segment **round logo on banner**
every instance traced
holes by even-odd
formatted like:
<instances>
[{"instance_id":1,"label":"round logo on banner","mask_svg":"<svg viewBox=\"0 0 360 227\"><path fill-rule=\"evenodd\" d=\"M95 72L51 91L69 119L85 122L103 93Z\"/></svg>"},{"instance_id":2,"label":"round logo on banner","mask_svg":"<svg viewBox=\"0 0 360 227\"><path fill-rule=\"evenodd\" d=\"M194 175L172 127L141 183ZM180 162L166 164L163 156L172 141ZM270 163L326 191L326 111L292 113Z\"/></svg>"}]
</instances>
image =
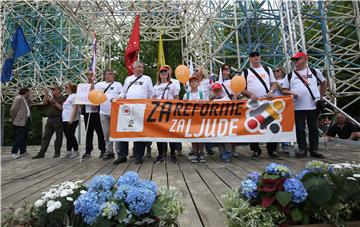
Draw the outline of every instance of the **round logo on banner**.
<instances>
[{"instance_id":1,"label":"round logo on banner","mask_svg":"<svg viewBox=\"0 0 360 227\"><path fill-rule=\"evenodd\" d=\"M131 114L131 108L129 106L125 105L122 107L122 111L123 115L126 115L127 116Z\"/></svg>"}]
</instances>

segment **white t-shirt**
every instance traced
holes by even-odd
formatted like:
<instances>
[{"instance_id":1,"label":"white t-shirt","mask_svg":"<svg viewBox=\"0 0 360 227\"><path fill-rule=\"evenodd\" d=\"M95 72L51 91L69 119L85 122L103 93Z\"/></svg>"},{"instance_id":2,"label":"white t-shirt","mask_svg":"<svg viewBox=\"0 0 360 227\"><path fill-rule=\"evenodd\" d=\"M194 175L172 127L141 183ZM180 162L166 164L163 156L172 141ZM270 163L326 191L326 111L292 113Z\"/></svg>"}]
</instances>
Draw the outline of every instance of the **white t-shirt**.
<instances>
[{"instance_id":1,"label":"white t-shirt","mask_svg":"<svg viewBox=\"0 0 360 227\"><path fill-rule=\"evenodd\" d=\"M71 118L72 114L74 108L77 108L77 106L74 106L75 98L76 98L76 94L70 94L67 98L63 104L62 109L63 107L62 114L62 121L65 122L69 122ZM75 116L74 121L78 121L79 119L79 110Z\"/></svg>"},{"instance_id":2,"label":"white t-shirt","mask_svg":"<svg viewBox=\"0 0 360 227\"><path fill-rule=\"evenodd\" d=\"M195 101L204 100L204 97L202 93L202 97L203 96L201 100L201 96L200 93L201 91L199 90L195 92L193 92L189 91L184 94L183 99L184 100L190 100ZM189 95L189 99L188 97Z\"/></svg>"},{"instance_id":3,"label":"white t-shirt","mask_svg":"<svg viewBox=\"0 0 360 227\"><path fill-rule=\"evenodd\" d=\"M261 98L266 96L267 92L263 85L260 81L253 73L253 72L248 69L248 75L246 80L247 86L247 90L253 93L257 98ZM269 70L270 75L267 73L263 66L262 66L258 68L253 68L259 75L264 81L269 91L271 87L271 83L276 82L275 78L273 74L272 70ZM242 74L244 77L244 72Z\"/></svg>"},{"instance_id":4,"label":"white t-shirt","mask_svg":"<svg viewBox=\"0 0 360 227\"><path fill-rule=\"evenodd\" d=\"M132 84L130 88L128 89L129 86L137 77L133 75L126 78L125 82L120 95L119 97L127 99L145 99L152 98L153 94L153 86L151 78L149 76L143 75L136 82Z\"/></svg>"},{"instance_id":5,"label":"white t-shirt","mask_svg":"<svg viewBox=\"0 0 360 227\"><path fill-rule=\"evenodd\" d=\"M230 101L231 100L226 93L225 96L224 94L222 98L216 98L211 101Z\"/></svg>"},{"instance_id":6,"label":"white t-shirt","mask_svg":"<svg viewBox=\"0 0 360 227\"><path fill-rule=\"evenodd\" d=\"M179 91L174 83L170 83L168 87L168 82L164 83L162 83L154 86L154 95L156 99L161 99L162 97L163 96L163 99L174 99L174 97L179 95ZM164 91L166 87L166 91L164 92ZM164 94L164 97L163 95Z\"/></svg>"},{"instance_id":7,"label":"white t-shirt","mask_svg":"<svg viewBox=\"0 0 360 227\"><path fill-rule=\"evenodd\" d=\"M177 79L170 78L171 81L174 85L180 94L180 92L181 88L180 83Z\"/></svg>"},{"instance_id":8,"label":"white t-shirt","mask_svg":"<svg viewBox=\"0 0 360 227\"><path fill-rule=\"evenodd\" d=\"M199 86L199 90L202 91L203 95L203 100L209 100L209 97L211 93L211 87L209 79L205 79L205 78L200 82Z\"/></svg>"},{"instance_id":9,"label":"white t-shirt","mask_svg":"<svg viewBox=\"0 0 360 227\"><path fill-rule=\"evenodd\" d=\"M304 84L297 76L293 71L290 82L289 84L288 76L285 77L283 81L283 88L287 88L292 92L298 96L294 100L294 110L311 110L316 109L316 104L314 103L320 99L320 92L317 83L317 78L321 81L320 82L326 81L323 75L319 70L315 69L317 76L316 78L308 67L298 72L299 75L303 78L305 82L307 82L315 98L315 102L311 97L310 93Z\"/></svg>"},{"instance_id":10,"label":"white t-shirt","mask_svg":"<svg viewBox=\"0 0 360 227\"><path fill-rule=\"evenodd\" d=\"M100 114L107 115L109 116L111 113L111 101L112 99L116 99L119 95L122 89L122 86L120 82L114 81L112 84L111 83L104 81L100 82L95 84L95 89L105 91L106 87L107 89L108 87L107 91L106 90L105 94L107 98L106 101L102 104L100 104ZM110 88L109 86L109 89L108 86L111 84Z\"/></svg>"},{"instance_id":11,"label":"white t-shirt","mask_svg":"<svg viewBox=\"0 0 360 227\"><path fill-rule=\"evenodd\" d=\"M283 94L282 95L281 91L278 90L278 87L274 92L274 96L282 96ZM276 81L280 87L283 87L283 82L284 78L282 79L276 80Z\"/></svg>"},{"instance_id":12,"label":"white t-shirt","mask_svg":"<svg viewBox=\"0 0 360 227\"><path fill-rule=\"evenodd\" d=\"M233 93L231 89L231 86L230 85L231 79L227 79L225 80L224 80L222 84L224 84L224 85L231 96ZM227 93L223 87L223 91L227 96Z\"/></svg>"}]
</instances>

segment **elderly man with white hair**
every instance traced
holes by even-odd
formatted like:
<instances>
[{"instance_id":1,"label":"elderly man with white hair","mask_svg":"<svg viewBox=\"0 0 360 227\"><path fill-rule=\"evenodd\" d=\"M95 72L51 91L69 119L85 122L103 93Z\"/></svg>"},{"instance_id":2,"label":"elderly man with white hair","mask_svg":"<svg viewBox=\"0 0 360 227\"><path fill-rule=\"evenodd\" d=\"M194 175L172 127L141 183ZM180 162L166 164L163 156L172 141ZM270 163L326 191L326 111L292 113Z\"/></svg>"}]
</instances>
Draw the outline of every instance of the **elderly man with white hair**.
<instances>
[{"instance_id":1,"label":"elderly man with white hair","mask_svg":"<svg viewBox=\"0 0 360 227\"><path fill-rule=\"evenodd\" d=\"M153 94L153 84L151 78L148 76L143 74L144 70L144 64L140 61L136 61L133 65L133 70L134 74L126 78L123 88L118 98L119 99L145 99L152 98ZM134 142L135 161L136 165L141 163L144 155L146 144L148 142ZM114 165L117 165L121 163L127 162L128 150L128 142L121 142L121 147L118 153L118 159L113 162Z\"/></svg>"}]
</instances>

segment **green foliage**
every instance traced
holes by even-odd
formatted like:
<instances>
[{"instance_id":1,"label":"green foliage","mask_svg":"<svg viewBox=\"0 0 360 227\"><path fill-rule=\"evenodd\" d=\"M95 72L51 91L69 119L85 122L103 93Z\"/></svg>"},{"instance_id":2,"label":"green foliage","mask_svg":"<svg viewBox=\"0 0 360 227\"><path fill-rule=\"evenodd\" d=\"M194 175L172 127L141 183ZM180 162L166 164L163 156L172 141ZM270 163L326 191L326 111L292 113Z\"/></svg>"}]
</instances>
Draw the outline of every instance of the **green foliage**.
<instances>
[{"instance_id":1,"label":"green foliage","mask_svg":"<svg viewBox=\"0 0 360 227\"><path fill-rule=\"evenodd\" d=\"M317 176L308 179L304 181L304 185L308 193L308 196L311 201L316 205L322 205L330 201L333 195L333 191L332 187L328 182L328 181L321 176Z\"/></svg>"},{"instance_id":2,"label":"green foliage","mask_svg":"<svg viewBox=\"0 0 360 227\"><path fill-rule=\"evenodd\" d=\"M282 191L278 191L276 194L276 200L284 207L290 203L292 197L292 193Z\"/></svg>"},{"instance_id":3,"label":"green foliage","mask_svg":"<svg viewBox=\"0 0 360 227\"><path fill-rule=\"evenodd\" d=\"M224 208L223 210L226 214L228 218L228 227L247 226L254 226L271 227L275 227L286 220L286 218L284 214L276 208L272 206L268 208L264 208L258 205L253 206L247 201L243 199L240 195L238 191L231 190L225 195Z\"/></svg>"},{"instance_id":4,"label":"green foliage","mask_svg":"<svg viewBox=\"0 0 360 227\"><path fill-rule=\"evenodd\" d=\"M184 210L184 206L176 197L178 196L178 192L174 190L161 187L159 190L159 194L156 201L153 206L152 211L153 215L159 217L160 217L161 222L159 223L164 226L169 226L176 222L177 218Z\"/></svg>"}]
</instances>

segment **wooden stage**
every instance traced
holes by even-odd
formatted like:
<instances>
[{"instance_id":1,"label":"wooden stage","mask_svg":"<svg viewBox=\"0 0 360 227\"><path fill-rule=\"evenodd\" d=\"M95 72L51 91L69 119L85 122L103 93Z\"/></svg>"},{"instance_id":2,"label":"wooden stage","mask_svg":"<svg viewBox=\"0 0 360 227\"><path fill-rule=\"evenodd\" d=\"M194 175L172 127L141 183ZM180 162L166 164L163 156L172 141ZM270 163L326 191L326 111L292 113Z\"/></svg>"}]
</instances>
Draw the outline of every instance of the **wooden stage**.
<instances>
[{"instance_id":1,"label":"wooden stage","mask_svg":"<svg viewBox=\"0 0 360 227\"><path fill-rule=\"evenodd\" d=\"M185 211L179 218L180 226L187 227L212 226L216 227L225 226L225 216L220 210L223 206L223 195L231 188L237 189L242 178L252 171L262 172L266 166L273 161L268 158L265 149L260 160L254 161L249 158L251 153L248 146L238 146L237 151L241 156L231 159L231 163L222 163L219 158L217 148L213 148L216 154L211 156L207 155L207 162L192 164L185 156L180 158L178 165L167 162L159 164L153 164L152 159L146 158L140 166L129 161L125 164L114 166L111 161L104 161L98 158L98 153L94 152L93 157L80 163L78 158L65 160L60 158L52 158L54 151L51 145L44 159L32 160L30 156L16 160L12 160L10 154L10 147L3 147L1 155L1 190L2 214L7 212L3 209L11 203L17 208L26 201L33 202L41 197L41 191L46 191L53 185L69 180L76 180L81 179L87 181L95 175L104 174L110 174L117 178L126 171L136 171L140 174L141 178L154 180L159 185L176 187L181 193L181 199L185 205ZM326 157L325 161L333 163L351 161L360 162L360 146L347 145L332 142L325 145L321 144L321 151ZM295 173L299 172L311 158L299 159L290 159L284 154L280 154L284 159L276 162L289 165ZM39 146L28 147L28 151L32 156L39 150ZM183 153L187 154L190 148L189 144L183 144ZM153 144L152 156L156 155L155 144Z\"/></svg>"}]
</instances>

